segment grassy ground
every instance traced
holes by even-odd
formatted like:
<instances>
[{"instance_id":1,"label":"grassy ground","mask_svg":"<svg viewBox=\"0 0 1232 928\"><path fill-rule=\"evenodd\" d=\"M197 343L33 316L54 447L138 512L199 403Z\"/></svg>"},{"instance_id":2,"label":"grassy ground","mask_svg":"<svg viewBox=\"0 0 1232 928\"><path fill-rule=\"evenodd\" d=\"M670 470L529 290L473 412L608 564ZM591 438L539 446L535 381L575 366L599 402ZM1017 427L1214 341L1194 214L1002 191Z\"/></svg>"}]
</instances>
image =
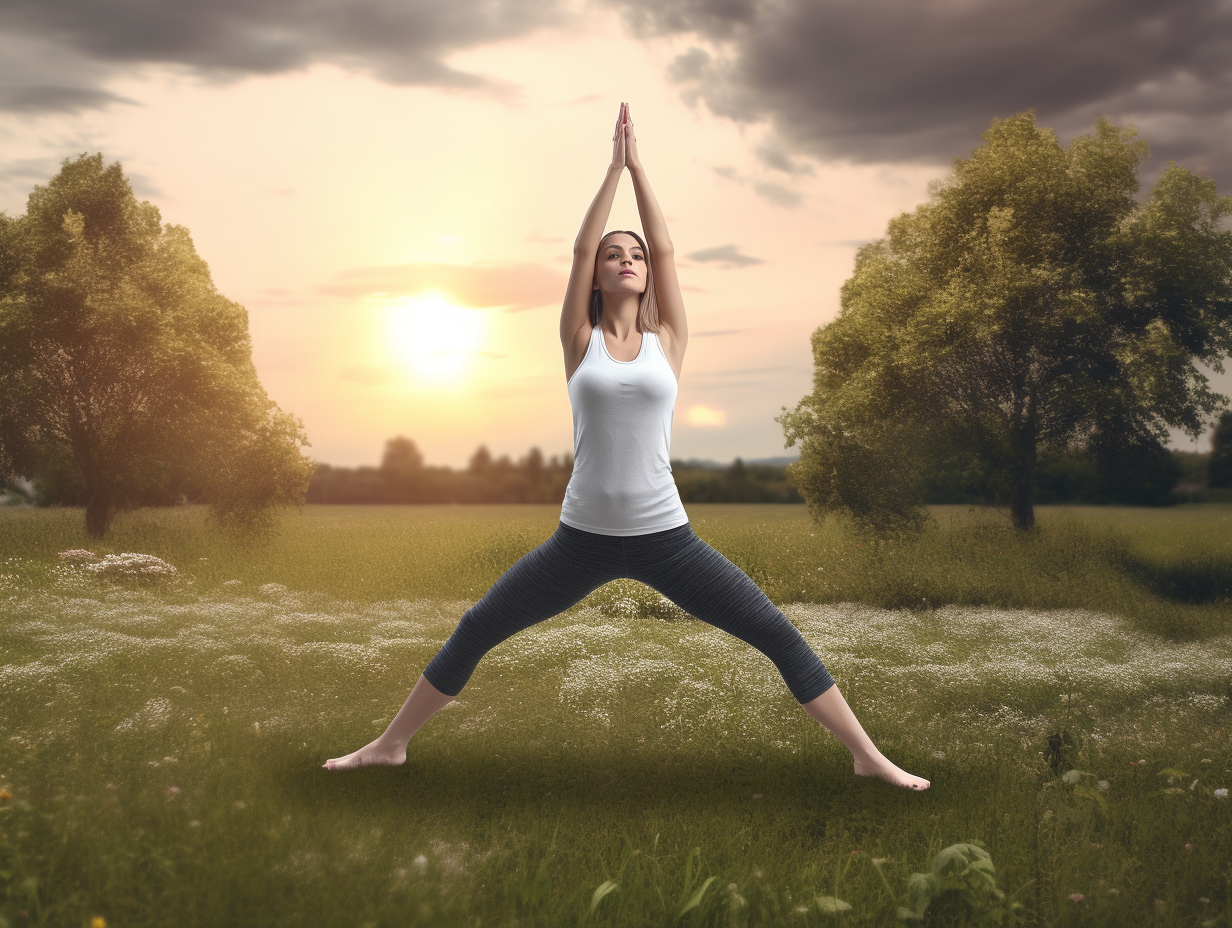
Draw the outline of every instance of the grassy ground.
<instances>
[{"instance_id":1,"label":"grassy ground","mask_svg":"<svg viewBox=\"0 0 1232 928\"><path fill-rule=\"evenodd\" d=\"M978 841L992 858L992 884L975 869L947 884L944 856L924 923L992 922L1059 925L1232 925L1232 805L1216 791L1232 786L1231 508L1040 510L1041 531L1024 539L982 513L940 508L934 528L912 543L872 550L833 526L813 526L800 507L689 506L695 530L757 578L824 659L873 737L894 761L934 782L918 795L852 777L849 755L797 707L768 660L628 583L609 586L575 609L496 648L458 699L414 739L405 767L330 775L317 766L378 734L468 605L514 560L553 531L556 507L309 508L266 545L237 545L211 532L198 510L127 514L99 552L144 551L177 565L182 579L166 588L109 585L56 562L55 551L86 545L79 512L0 511L0 926L9 925L292 925L881 925L928 901L928 874L943 848Z\"/></svg>"}]
</instances>

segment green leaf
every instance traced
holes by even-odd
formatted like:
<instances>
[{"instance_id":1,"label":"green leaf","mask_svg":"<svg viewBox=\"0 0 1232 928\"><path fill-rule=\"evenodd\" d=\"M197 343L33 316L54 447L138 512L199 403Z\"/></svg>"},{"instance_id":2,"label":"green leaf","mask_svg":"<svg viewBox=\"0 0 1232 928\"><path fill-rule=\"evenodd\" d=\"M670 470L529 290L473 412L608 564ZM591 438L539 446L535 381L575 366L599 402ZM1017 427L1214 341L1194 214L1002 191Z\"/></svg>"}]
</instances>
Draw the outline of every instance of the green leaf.
<instances>
[{"instance_id":1,"label":"green leaf","mask_svg":"<svg viewBox=\"0 0 1232 928\"><path fill-rule=\"evenodd\" d=\"M692 909L699 905L709 887L718 877L712 876L706 880L679 911L676 917L679 918Z\"/></svg>"},{"instance_id":2,"label":"green leaf","mask_svg":"<svg viewBox=\"0 0 1232 928\"><path fill-rule=\"evenodd\" d=\"M593 895L591 904L588 913L593 914L600 902L609 894L619 887L619 883L612 880L607 880L596 889Z\"/></svg>"},{"instance_id":3,"label":"green leaf","mask_svg":"<svg viewBox=\"0 0 1232 928\"><path fill-rule=\"evenodd\" d=\"M818 896L815 900L819 911L824 914L838 914L839 912L850 911L853 907L845 901L832 896Z\"/></svg>"},{"instance_id":4,"label":"green leaf","mask_svg":"<svg viewBox=\"0 0 1232 928\"><path fill-rule=\"evenodd\" d=\"M694 847L689 852L686 859L686 866L683 887L677 905L682 906L693 884L695 861L699 861L700 857L700 847Z\"/></svg>"}]
</instances>

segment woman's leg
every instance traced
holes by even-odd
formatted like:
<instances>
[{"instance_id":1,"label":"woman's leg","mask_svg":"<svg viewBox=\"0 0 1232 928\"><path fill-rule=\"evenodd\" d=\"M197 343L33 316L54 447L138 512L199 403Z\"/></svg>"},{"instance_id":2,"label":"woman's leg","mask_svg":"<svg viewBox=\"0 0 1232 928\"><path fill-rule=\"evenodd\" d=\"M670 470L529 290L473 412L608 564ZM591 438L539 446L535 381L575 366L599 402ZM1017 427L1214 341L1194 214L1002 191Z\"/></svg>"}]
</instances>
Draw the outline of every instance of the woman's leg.
<instances>
[{"instance_id":1,"label":"woman's leg","mask_svg":"<svg viewBox=\"0 0 1232 928\"><path fill-rule=\"evenodd\" d=\"M692 615L739 638L761 651L776 665L794 696L809 714L830 730L852 753L856 774L879 776L899 786L925 790L930 782L902 771L882 755L864 731L826 669L796 628L744 572L696 535L688 525L665 532L628 540L626 555L632 577L650 585Z\"/></svg>"},{"instance_id":2,"label":"woman's leg","mask_svg":"<svg viewBox=\"0 0 1232 928\"><path fill-rule=\"evenodd\" d=\"M353 754L328 760L323 766L332 770L377 764L396 765L404 762L408 740L437 711L458 695L487 651L518 632L564 611L601 585L621 575L620 539L579 531L561 523L554 535L516 562L462 618L452 635L425 669L402 708L381 736Z\"/></svg>"}]
</instances>

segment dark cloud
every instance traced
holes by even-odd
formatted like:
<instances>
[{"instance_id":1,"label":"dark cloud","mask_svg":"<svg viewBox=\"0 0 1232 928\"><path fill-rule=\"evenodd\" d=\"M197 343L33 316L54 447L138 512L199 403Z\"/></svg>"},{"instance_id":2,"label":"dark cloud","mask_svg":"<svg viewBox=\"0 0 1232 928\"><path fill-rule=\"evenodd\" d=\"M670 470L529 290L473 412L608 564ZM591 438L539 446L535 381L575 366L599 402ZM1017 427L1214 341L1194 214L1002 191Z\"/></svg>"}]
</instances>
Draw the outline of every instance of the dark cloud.
<instances>
[{"instance_id":1,"label":"dark cloud","mask_svg":"<svg viewBox=\"0 0 1232 928\"><path fill-rule=\"evenodd\" d=\"M742 253L737 245L729 244L695 251L687 255L689 259L701 262L714 262L723 267L731 268L742 267L764 263L762 259Z\"/></svg>"},{"instance_id":2,"label":"dark cloud","mask_svg":"<svg viewBox=\"0 0 1232 928\"><path fill-rule=\"evenodd\" d=\"M110 69L106 66L92 61L48 36L14 33L5 28L6 10L0 5L0 111L20 113L37 113L48 112L71 113L115 103L134 102L107 90L100 85Z\"/></svg>"},{"instance_id":3,"label":"dark cloud","mask_svg":"<svg viewBox=\"0 0 1232 928\"><path fill-rule=\"evenodd\" d=\"M390 83L427 85L508 93L509 87L480 76L452 69L443 59L453 52L479 44L518 36L550 23L560 23L566 14L553 0L220 0L4 0L0 5L0 108L24 111L74 110L118 101L102 86L108 75L135 65L166 64L182 66L203 76L223 79L291 71L324 61L363 71ZM18 49L18 62L12 63L12 49Z\"/></svg>"},{"instance_id":4,"label":"dark cloud","mask_svg":"<svg viewBox=\"0 0 1232 928\"><path fill-rule=\"evenodd\" d=\"M634 33L692 35L698 44L677 57L667 73L682 86L684 96L738 122L769 122L773 143L760 154L766 167L791 171L787 152L860 161L945 162L970 152L991 120L1034 107L1040 120L1064 136L1090 131L1097 114L1137 126L1160 158L1175 158L1198 171L1218 173L1232 168L1232 46L1232 6L1218 0L889 0L623 0Z\"/></svg>"},{"instance_id":5,"label":"dark cloud","mask_svg":"<svg viewBox=\"0 0 1232 928\"><path fill-rule=\"evenodd\" d=\"M333 281L315 289L324 295L352 298L367 296L396 297L439 291L452 303L473 308L504 307L513 312L559 302L563 297L567 280L560 272L540 265L527 263L504 265L477 264L457 265L434 263L415 263L402 265L354 268L338 274Z\"/></svg>"}]
</instances>

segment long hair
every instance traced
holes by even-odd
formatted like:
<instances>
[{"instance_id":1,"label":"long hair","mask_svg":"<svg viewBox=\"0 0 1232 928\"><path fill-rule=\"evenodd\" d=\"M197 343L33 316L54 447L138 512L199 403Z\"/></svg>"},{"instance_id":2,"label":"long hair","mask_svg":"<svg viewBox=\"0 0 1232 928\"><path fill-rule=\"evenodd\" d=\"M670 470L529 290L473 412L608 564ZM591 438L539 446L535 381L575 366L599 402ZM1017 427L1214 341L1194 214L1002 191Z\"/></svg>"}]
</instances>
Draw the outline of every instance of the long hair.
<instances>
[{"instance_id":1,"label":"long hair","mask_svg":"<svg viewBox=\"0 0 1232 928\"><path fill-rule=\"evenodd\" d=\"M647 264L646 286L639 298L639 306L636 324L639 332L659 332L659 321L654 284L652 257L642 238L636 232L625 230L614 230L603 235L596 253L596 261L606 239L614 234L626 234L634 238L643 251ZM595 289L592 293L589 310L589 316L592 326L599 326L602 318L603 307L601 290Z\"/></svg>"}]
</instances>

